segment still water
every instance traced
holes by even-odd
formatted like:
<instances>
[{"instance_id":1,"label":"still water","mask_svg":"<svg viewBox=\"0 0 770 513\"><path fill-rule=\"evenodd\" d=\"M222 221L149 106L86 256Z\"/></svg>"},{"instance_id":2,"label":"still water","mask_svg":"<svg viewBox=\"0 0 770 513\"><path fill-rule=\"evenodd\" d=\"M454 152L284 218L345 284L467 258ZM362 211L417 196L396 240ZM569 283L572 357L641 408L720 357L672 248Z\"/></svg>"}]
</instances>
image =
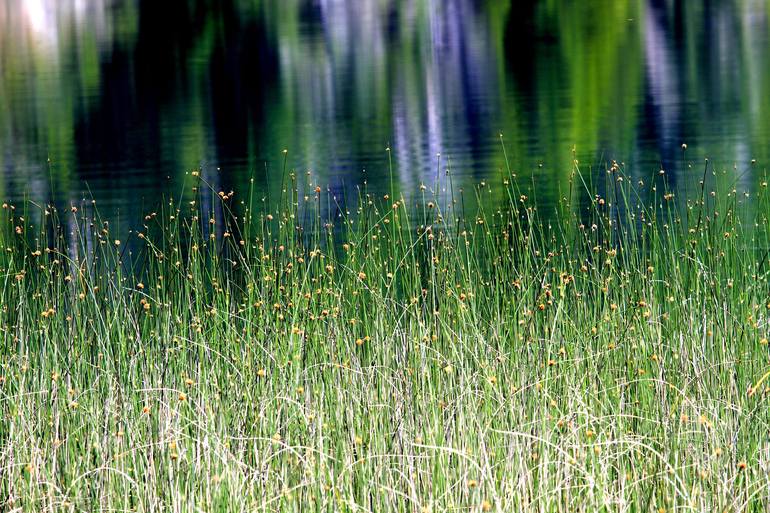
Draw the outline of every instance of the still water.
<instances>
[{"instance_id":1,"label":"still water","mask_svg":"<svg viewBox=\"0 0 770 513\"><path fill-rule=\"evenodd\" d=\"M687 160L702 162L704 157L733 173L739 188L752 189L770 160L770 0L617 0L512 2L493 0L1 0L0 13L0 197L66 205L86 197L96 199L104 215L136 220L165 194L179 189L187 173L196 168L218 189L243 191L252 175L261 196L276 195L286 148L288 166L341 194L366 181L373 190L389 188L386 146L391 146L396 185L405 195L434 180L437 169L450 168L458 189L498 177L504 162L498 134L502 133L514 171L534 183L540 202L553 202L570 171L573 147L585 173L599 174L611 158L627 163L630 174L645 178L663 167L680 187L697 181L682 164L681 143L688 144Z\"/></svg>"}]
</instances>

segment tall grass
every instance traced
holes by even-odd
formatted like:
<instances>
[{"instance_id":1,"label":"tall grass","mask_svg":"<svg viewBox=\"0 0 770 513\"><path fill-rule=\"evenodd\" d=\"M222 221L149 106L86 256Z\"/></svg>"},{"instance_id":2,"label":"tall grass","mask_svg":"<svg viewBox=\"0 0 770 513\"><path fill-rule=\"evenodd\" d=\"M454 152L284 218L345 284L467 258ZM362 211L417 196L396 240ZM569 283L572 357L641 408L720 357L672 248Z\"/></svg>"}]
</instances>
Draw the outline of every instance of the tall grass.
<instances>
[{"instance_id":1,"label":"tall grass","mask_svg":"<svg viewBox=\"0 0 770 513\"><path fill-rule=\"evenodd\" d=\"M508 169L470 192L458 191L447 174L405 197L362 190L349 207L303 177L284 172L284 194L271 204L257 200L256 191L214 191L194 172L189 179L195 201L172 201L147 216L140 231L113 233L87 202L64 211L32 205L4 206L0 235L2 366L0 370L0 511L374 511L764 511L770 507L768 381L770 202L762 173L752 166L750 195L732 187L733 173L704 171L702 182L687 195L668 190L665 174L633 179L616 162L600 173L580 171L578 163L553 211L540 211L530 187Z\"/></svg>"}]
</instances>

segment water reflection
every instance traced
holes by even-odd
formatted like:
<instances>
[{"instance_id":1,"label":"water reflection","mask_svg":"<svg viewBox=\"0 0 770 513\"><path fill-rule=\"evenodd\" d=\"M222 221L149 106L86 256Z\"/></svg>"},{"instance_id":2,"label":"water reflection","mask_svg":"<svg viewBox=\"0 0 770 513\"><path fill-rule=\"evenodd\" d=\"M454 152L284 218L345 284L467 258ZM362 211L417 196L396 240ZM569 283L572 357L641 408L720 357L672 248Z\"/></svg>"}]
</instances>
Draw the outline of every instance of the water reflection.
<instances>
[{"instance_id":1,"label":"water reflection","mask_svg":"<svg viewBox=\"0 0 770 513\"><path fill-rule=\"evenodd\" d=\"M503 132L516 173L532 178L540 201L553 203L569 171L574 148L587 173L598 173L608 159L624 160L641 179L663 167L682 188L696 182L681 166L681 144L687 141L689 158L696 161L707 155L725 167L737 163L736 179L749 190L770 157L770 74L768 24L769 3L763 0L679 2L670 0L539 1L513 5L505 0L8 0L0 5L0 157L4 171L0 194L11 199L29 195L37 201L65 204L93 194L106 215L135 219L164 193L177 192L186 172L198 167L214 187L243 189L252 175L265 197L277 195L283 148L290 148L289 165L341 194L364 180L376 190L389 187L385 146L392 146L396 186L408 194L422 183L430 184L450 166L457 189L497 176L503 163L498 134ZM741 172L753 157L761 163L752 172Z\"/></svg>"}]
</instances>

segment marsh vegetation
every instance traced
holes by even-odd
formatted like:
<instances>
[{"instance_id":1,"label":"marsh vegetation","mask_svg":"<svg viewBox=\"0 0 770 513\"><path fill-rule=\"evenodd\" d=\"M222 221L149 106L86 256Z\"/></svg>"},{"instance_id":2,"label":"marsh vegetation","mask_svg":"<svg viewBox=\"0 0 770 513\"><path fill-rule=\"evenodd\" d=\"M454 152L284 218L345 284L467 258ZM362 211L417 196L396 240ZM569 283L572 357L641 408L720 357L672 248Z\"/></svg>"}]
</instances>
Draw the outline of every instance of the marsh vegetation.
<instances>
[{"instance_id":1,"label":"marsh vegetation","mask_svg":"<svg viewBox=\"0 0 770 513\"><path fill-rule=\"evenodd\" d=\"M553 209L540 210L532 184L505 166L497 177L460 191L444 171L409 194L371 192L361 183L356 198L338 198L310 175L284 169L280 196L269 200L254 190L217 190L196 171L187 174L183 192L146 214L141 229L121 231L99 217L97 206L86 200L63 209L28 202L3 205L0 237L2 360L0 372L0 509L11 511L652 511L764 511L769 507L768 380L770 204L766 175L758 163L729 171L690 161L683 149L681 166L698 166L703 180L688 198L669 189L666 170L633 179L622 164L610 162L599 172L588 172L576 160ZM740 172L758 178L748 191L735 186Z\"/></svg>"}]
</instances>

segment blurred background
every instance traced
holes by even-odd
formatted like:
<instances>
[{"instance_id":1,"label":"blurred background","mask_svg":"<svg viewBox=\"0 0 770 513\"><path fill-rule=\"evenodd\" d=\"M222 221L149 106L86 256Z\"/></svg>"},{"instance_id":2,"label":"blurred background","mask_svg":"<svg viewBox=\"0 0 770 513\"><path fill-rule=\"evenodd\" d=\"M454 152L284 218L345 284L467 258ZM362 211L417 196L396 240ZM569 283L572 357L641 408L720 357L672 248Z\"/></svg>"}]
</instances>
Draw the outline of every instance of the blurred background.
<instances>
[{"instance_id":1,"label":"blurred background","mask_svg":"<svg viewBox=\"0 0 770 513\"><path fill-rule=\"evenodd\" d=\"M739 186L751 190L770 159L770 0L548 0L524 2L484 0L2 0L0 12L0 199L24 198L64 206L93 196L106 216L137 219L169 191L178 193L185 174L196 168L219 189L243 191L252 176L261 195L278 195L284 148L288 149L288 165L341 195L366 180L371 190L389 189L386 146L391 145L396 186L407 196L450 166L456 189L498 177L504 162L499 135L503 133L511 164L518 175L531 180L543 205L554 202L570 171L573 148L585 172L602 173L611 158L627 163L629 173L646 178L665 167L673 184L682 188L697 181L681 163L683 142L688 145L687 158L701 163L704 156L733 171Z\"/></svg>"}]
</instances>

